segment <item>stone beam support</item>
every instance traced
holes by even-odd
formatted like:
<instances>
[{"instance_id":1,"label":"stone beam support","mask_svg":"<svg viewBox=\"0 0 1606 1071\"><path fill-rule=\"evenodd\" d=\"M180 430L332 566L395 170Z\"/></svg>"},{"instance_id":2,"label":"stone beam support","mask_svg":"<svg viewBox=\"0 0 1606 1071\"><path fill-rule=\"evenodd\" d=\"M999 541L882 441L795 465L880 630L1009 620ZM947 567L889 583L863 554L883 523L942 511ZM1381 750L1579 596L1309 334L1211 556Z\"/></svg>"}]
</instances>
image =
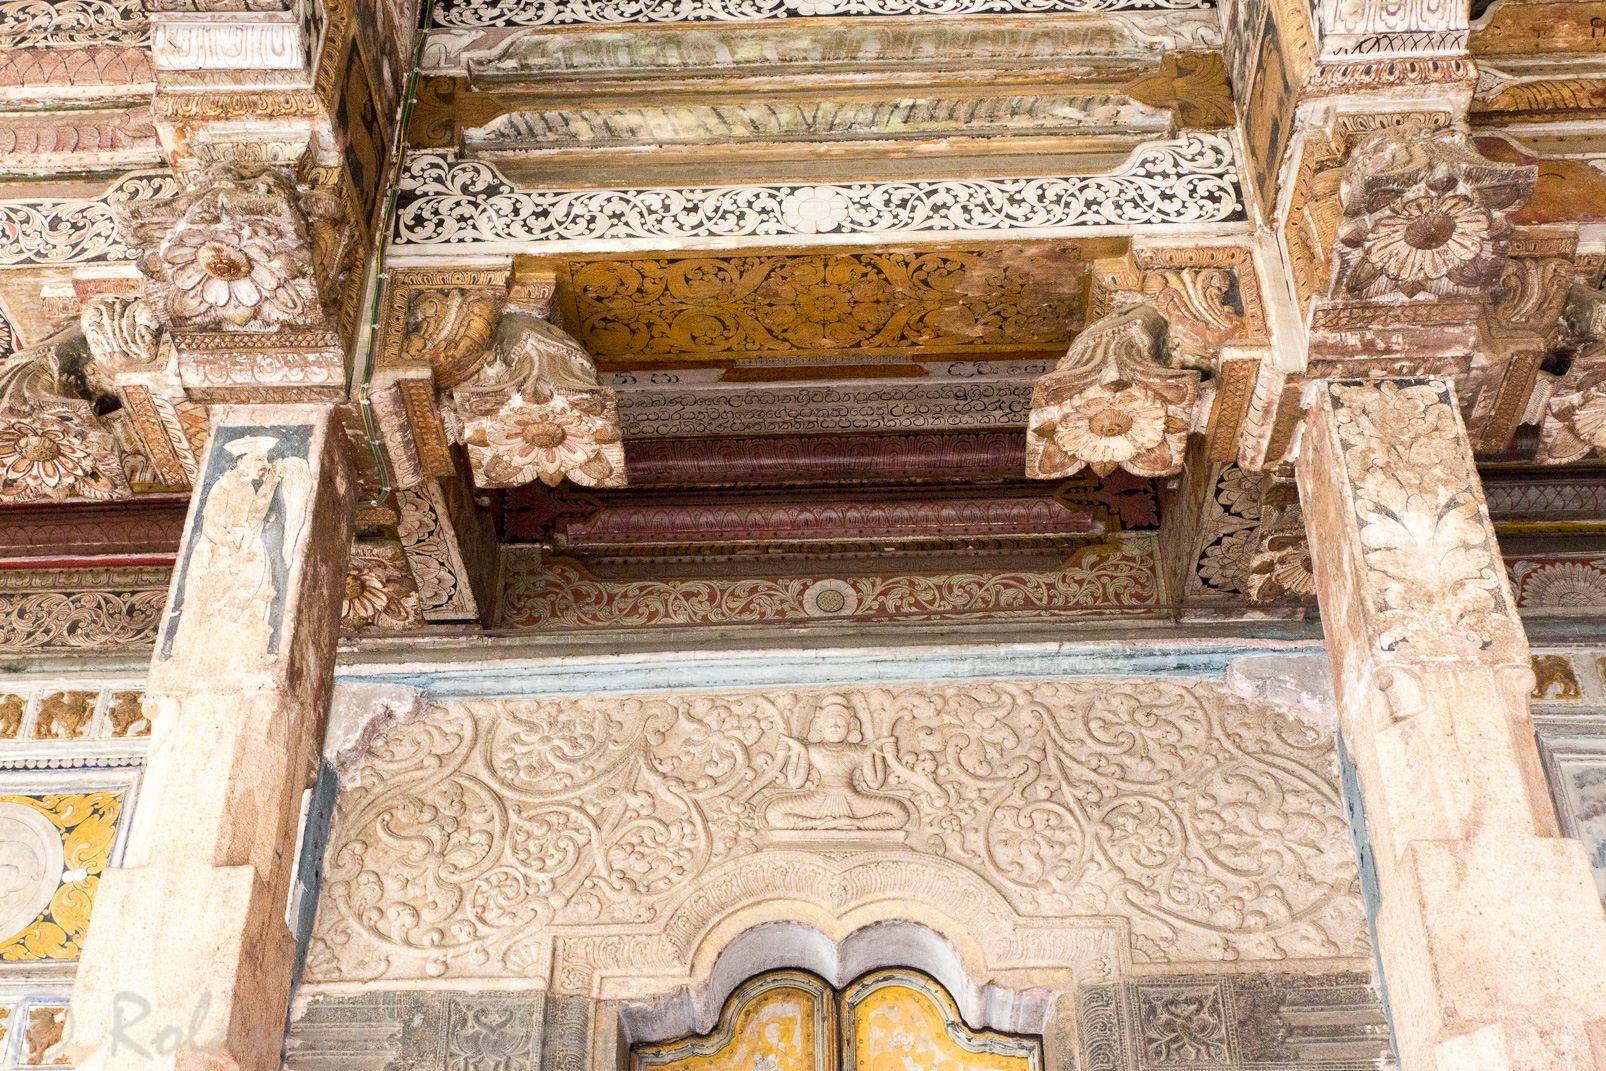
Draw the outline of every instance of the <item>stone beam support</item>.
<instances>
[{"instance_id":1,"label":"stone beam support","mask_svg":"<svg viewBox=\"0 0 1606 1071\"><path fill-rule=\"evenodd\" d=\"M277 1069L294 951L286 910L301 793L315 775L330 690L355 487L344 439L328 405L216 406L213 430L194 494L144 699L155 726L143 797L123 864L103 877L73 995L72 1062L81 1069Z\"/></svg>"},{"instance_id":2,"label":"stone beam support","mask_svg":"<svg viewBox=\"0 0 1606 1071\"><path fill-rule=\"evenodd\" d=\"M1528 648L1508 585L1452 386L1445 379L1320 380L1308 413L1297 472L1345 741L1359 770L1382 895L1376 931L1404 1071L1601 1071L1606 1068L1606 924L1581 844L1560 837L1535 745L1527 698L1532 684Z\"/></svg>"}]
</instances>

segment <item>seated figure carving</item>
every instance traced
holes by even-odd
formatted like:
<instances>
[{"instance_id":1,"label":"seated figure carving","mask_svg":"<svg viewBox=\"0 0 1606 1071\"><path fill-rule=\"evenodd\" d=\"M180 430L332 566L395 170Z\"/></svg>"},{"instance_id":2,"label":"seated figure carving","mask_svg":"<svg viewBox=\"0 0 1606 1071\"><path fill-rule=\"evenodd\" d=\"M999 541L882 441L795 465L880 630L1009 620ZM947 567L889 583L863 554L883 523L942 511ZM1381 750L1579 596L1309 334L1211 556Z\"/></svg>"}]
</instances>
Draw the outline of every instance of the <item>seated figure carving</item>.
<instances>
[{"instance_id":1,"label":"seated figure carving","mask_svg":"<svg viewBox=\"0 0 1606 1071\"><path fill-rule=\"evenodd\" d=\"M826 696L814 718L809 742L783 737L776 756L779 776L790 791L773 798L763 810L771 829L790 831L890 831L905 828L912 814L904 803L874 791L886 783L889 764L896 765L896 758L886 754L891 738L867 743L853 740L856 718L843 696Z\"/></svg>"}]
</instances>

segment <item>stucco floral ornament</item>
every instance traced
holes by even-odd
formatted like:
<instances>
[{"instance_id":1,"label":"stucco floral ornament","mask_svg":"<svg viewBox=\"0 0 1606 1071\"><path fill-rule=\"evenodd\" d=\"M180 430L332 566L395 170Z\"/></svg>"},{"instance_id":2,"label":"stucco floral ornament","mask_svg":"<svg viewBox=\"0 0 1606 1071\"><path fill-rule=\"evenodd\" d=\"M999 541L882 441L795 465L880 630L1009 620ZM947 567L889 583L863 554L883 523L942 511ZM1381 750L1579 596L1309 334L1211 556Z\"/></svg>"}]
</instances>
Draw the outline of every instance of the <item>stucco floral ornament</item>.
<instances>
[{"instance_id":1,"label":"stucco floral ornament","mask_svg":"<svg viewBox=\"0 0 1606 1071\"><path fill-rule=\"evenodd\" d=\"M1026 475L1032 478L1062 478L1089 467L1101 477L1120 467L1141 476L1162 476L1180 471L1187 438L1201 403L1200 372L1169 368L1158 360L1165 351L1167 324L1151 306L1140 304L1121 309L1092 325L1077 337L1055 371L1037 380L1028 427Z\"/></svg>"},{"instance_id":2,"label":"stucco floral ornament","mask_svg":"<svg viewBox=\"0 0 1606 1071\"><path fill-rule=\"evenodd\" d=\"M397 630L421 626L425 623L418 588L411 573L404 548L395 540L356 541L352 544L342 599L341 628L348 632L367 627Z\"/></svg>"},{"instance_id":3,"label":"stucco floral ornament","mask_svg":"<svg viewBox=\"0 0 1606 1071\"><path fill-rule=\"evenodd\" d=\"M89 383L88 345L77 322L48 339L16 353L0 364L0 501L13 503L78 498L102 500L126 498L132 493L113 434L97 416L89 397L95 393Z\"/></svg>"},{"instance_id":4,"label":"stucco floral ornament","mask_svg":"<svg viewBox=\"0 0 1606 1071\"><path fill-rule=\"evenodd\" d=\"M1533 192L1537 168L1492 162L1478 154L1459 131L1429 131L1413 126L1376 133L1353 152L1340 192L1343 215L1336 235L1333 299L1426 298L1456 297L1482 299L1501 283L1513 228L1508 217L1524 205Z\"/></svg>"},{"instance_id":5,"label":"stucco floral ornament","mask_svg":"<svg viewBox=\"0 0 1606 1071\"><path fill-rule=\"evenodd\" d=\"M120 232L130 244L144 251L139 267L152 280L147 294L157 299L168 326L179 331L270 331L324 326L325 318L314 268L313 229L328 230L326 216L335 211L321 194L300 192L290 180L271 169L249 174L225 165L209 169L195 186L172 199L115 205Z\"/></svg>"},{"instance_id":6,"label":"stucco floral ornament","mask_svg":"<svg viewBox=\"0 0 1606 1071\"><path fill-rule=\"evenodd\" d=\"M783 198L780 207L782 219L789 229L798 233L820 233L833 231L846 221L851 210L851 202L845 194L831 186L798 187Z\"/></svg>"},{"instance_id":7,"label":"stucco floral ornament","mask_svg":"<svg viewBox=\"0 0 1606 1071\"><path fill-rule=\"evenodd\" d=\"M539 481L553 487L566 478L585 486L618 487L625 486L625 462L614 391L598 384L594 365L579 343L538 316L509 305L498 328L492 359L468 382L452 390L442 412L447 426L465 444L476 483L486 487L511 487Z\"/></svg>"}]
</instances>

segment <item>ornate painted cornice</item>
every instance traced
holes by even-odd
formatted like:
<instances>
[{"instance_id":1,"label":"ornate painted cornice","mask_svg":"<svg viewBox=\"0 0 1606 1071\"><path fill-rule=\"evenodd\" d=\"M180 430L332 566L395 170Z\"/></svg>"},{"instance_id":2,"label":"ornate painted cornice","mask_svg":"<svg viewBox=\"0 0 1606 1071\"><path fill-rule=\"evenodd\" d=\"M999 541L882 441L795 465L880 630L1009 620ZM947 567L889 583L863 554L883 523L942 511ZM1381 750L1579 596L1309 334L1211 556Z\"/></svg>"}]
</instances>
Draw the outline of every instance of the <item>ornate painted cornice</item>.
<instances>
[{"instance_id":1,"label":"ornate painted cornice","mask_svg":"<svg viewBox=\"0 0 1606 1071\"><path fill-rule=\"evenodd\" d=\"M174 196L180 191L179 183L168 170L138 171L120 178L99 198L87 200L33 200L0 202L0 268L18 266L135 262L139 253L125 244L117 232L112 205Z\"/></svg>"},{"instance_id":2,"label":"ornate painted cornice","mask_svg":"<svg viewBox=\"0 0 1606 1071\"><path fill-rule=\"evenodd\" d=\"M773 80L804 71L815 84L822 79L862 80L866 74L893 71L1032 72L1098 69L1121 71L1151 69L1159 52L1221 49L1221 22L1213 9L1154 12L1133 11L942 20L785 20L679 24L671 34L650 26L606 24L554 33L542 27L440 28L429 33L421 66L430 73L474 71L476 85L530 84L553 85L717 77L728 80Z\"/></svg>"}]
</instances>

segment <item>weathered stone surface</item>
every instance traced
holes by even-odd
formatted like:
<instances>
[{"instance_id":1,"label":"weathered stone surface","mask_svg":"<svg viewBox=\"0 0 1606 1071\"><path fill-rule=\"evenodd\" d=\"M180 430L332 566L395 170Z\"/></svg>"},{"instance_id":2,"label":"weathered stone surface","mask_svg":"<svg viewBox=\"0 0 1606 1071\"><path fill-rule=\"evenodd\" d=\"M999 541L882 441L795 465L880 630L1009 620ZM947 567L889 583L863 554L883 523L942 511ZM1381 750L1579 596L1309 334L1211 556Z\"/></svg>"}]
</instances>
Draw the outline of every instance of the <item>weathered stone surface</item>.
<instances>
[{"instance_id":1,"label":"weathered stone surface","mask_svg":"<svg viewBox=\"0 0 1606 1071\"><path fill-rule=\"evenodd\" d=\"M1602 1067L1600 1043L1606 1028L1606 980L1598 950L1606 945L1606 926L1581 844L1560 838L1537 752L1528 703L1534 675L1452 390L1444 380L1323 381L1308 418L1298 476L1345 739L1360 773L1382 895L1376 926L1402 1061L1412 1069L1516 1068L1581 1069Z\"/></svg>"},{"instance_id":2,"label":"weathered stone surface","mask_svg":"<svg viewBox=\"0 0 1606 1071\"><path fill-rule=\"evenodd\" d=\"M68 1045L75 1064L108 1069L145 1067L158 1045L177 1048L175 1067L277 1068L294 945L284 917L302 789L316 770L317 746L327 708L354 491L344 444L326 407L225 408L211 438L157 642L145 702L155 717L140 815L122 865L105 873L74 991L75 1032ZM139 1046L120 1045L112 1029L120 1022Z\"/></svg>"}]
</instances>

